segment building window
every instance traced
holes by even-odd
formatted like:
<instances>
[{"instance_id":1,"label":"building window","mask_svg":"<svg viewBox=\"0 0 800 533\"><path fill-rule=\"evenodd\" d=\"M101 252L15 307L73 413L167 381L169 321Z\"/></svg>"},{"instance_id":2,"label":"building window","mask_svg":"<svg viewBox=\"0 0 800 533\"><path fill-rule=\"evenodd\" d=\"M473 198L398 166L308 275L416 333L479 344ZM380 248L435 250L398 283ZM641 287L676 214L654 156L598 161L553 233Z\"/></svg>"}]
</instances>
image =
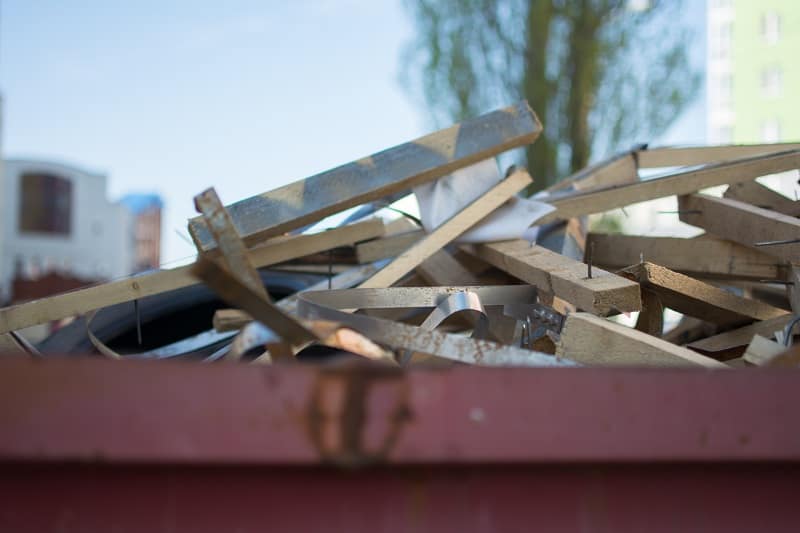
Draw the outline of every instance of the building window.
<instances>
[{"instance_id":1,"label":"building window","mask_svg":"<svg viewBox=\"0 0 800 533\"><path fill-rule=\"evenodd\" d=\"M717 137L716 142L719 144L728 144L732 143L733 139L733 128L730 126L720 126L716 132Z\"/></svg>"},{"instance_id":2,"label":"building window","mask_svg":"<svg viewBox=\"0 0 800 533\"><path fill-rule=\"evenodd\" d=\"M722 74L719 78L719 96L720 102L724 108L729 109L732 107L733 95L733 80L731 74Z\"/></svg>"},{"instance_id":3,"label":"building window","mask_svg":"<svg viewBox=\"0 0 800 533\"><path fill-rule=\"evenodd\" d=\"M779 142L781 138L781 133L780 122L776 119L770 119L761 123L761 136L762 142L769 143Z\"/></svg>"},{"instance_id":4,"label":"building window","mask_svg":"<svg viewBox=\"0 0 800 533\"><path fill-rule=\"evenodd\" d=\"M761 36L763 41L767 44L773 45L778 43L780 36L781 23L780 16L774 12L768 12L761 15Z\"/></svg>"},{"instance_id":5,"label":"building window","mask_svg":"<svg viewBox=\"0 0 800 533\"><path fill-rule=\"evenodd\" d=\"M726 58L730 56L730 52L732 40L732 34L733 30L732 25L729 21L720 25L717 34L715 52L715 56L719 58Z\"/></svg>"},{"instance_id":6,"label":"building window","mask_svg":"<svg viewBox=\"0 0 800 533\"><path fill-rule=\"evenodd\" d=\"M68 179L45 173L25 173L20 178L19 229L21 233L41 233L68 236L71 230L72 195L72 183Z\"/></svg>"},{"instance_id":7,"label":"building window","mask_svg":"<svg viewBox=\"0 0 800 533\"><path fill-rule=\"evenodd\" d=\"M779 67L771 67L761 71L761 89L763 97L772 98L778 97L782 94L783 83L782 72Z\"/></svg>"}]
</instances>

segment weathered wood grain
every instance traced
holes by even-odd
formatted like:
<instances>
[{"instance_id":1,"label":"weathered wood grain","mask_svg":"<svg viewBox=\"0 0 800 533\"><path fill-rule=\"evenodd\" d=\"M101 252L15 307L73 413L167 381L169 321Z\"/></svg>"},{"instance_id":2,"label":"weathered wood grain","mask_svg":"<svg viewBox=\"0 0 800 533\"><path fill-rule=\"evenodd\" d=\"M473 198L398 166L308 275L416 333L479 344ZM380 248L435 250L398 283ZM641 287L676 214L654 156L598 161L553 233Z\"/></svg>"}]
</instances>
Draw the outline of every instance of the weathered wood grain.
<instances>
[{"instance_id":1,"label":"weathered wood grain","mask_svg":"<svg viewBox=\"0 0 800 533\"><path fill-rule=\"evenodd\" d=\"M537 224L543 224L551 221L604 212L637 203L669 196L689 194L705 188L755 179L761 176L800 168L800 151L792 151L711 165L698 169L690 170L663 177L581 193L550 201L556 207L556 211L537 221Z\"/></svg>"},{"instance_id":2,"label":"weathered wood grain","mask_svg":"<svg viewBox=\"0 0 800 533\"><path fill-rule=\"evenodd\" d=\"M739 324L751 322L755 320L763 320L785 315L786 311L755 300L740 297L725 290L648 262L628 267L620 272L641 284L643 289L651 290L659 295L665 306L687 315L718 324Z\"/></svg>"},{"instance_id":3,"label":"weathered wood grain","mask_svg":"<svg viewBox=\"0 0 800 533\"><path fill-rule=\"evenodd\" d=\"M791 319L791 314L788 314L774 318L755 322L746 326L714 335L706 338L689 343L687 347L702 353L713 354L732 350L745 347L752 339L754 335L760 335L769 338L774 338L774 332L784 329Z\"/></svg>"},{"instance_id":4,"label":"weathered wood grain","mask_svg":"<svg viewBox=\"0 0 800 533\"><path fill-rule=\"evenodd\" d=\"M333 169L227 206L240 235L249 243L303 226L353 206L399 192L444 176L455 170L494 156L510 149L532 143L542 131L540 121L524 100L516 105L495 111ZM199 250L207 250L214 246L201 217L189 221L189 230Z\"/></svg>"},{"instance_id":5,"label":"weathered wood grain","mask_svg":"<svg viewBox=\"0 0 800 533\"><path fill-rule=\"evenodd\" d=\"M593 264L614 271L639 263L642 259L694 277L754 280L787 280L788 269L782 261L760 251L731 241L708 236L692 239L668 237L656 237L614 234L590 233L587 237L587 250L593 249Z\"/></svg>"},{"instance_id":6,"label":"weathered wood grain","mask_svg":"<svg viewBox=\"0 0 800 533\"><path fill-rule=\"evenodd\" d=\"M426 231L419 229L393 235L358 244L355 248L357 262L360 264L370 263L378 260L397 256L424 237Z\"/></svg>"},{"instance_id":7,"label":"weathered wood grain","mask_svg":"<svg viewBox=\"0 0 800 533\"><path fill-rule=\"evenodd\" d=\"M800 262L800 243L755 247L756 243L771 241L791 240L800 238L800 219L751 205L747 203L727 198L718 198L700 194L679 197L678 203L680 220L688 224L705 229L710 234L737 242L743 245L756 248L763 253L787 261L795 263Z\"/></svg>"},{"instance_id":8,"label":"weathered wood grain","mask_svg":"<svg viewBox=\"0 0 800 533\"><path fill-rule=\"evenodd\" d=\"M592 268L592 278L588 278L587 265L538 246L533 246L525 240L516 240L462 247L462 249L475 255L490 264L514 276L583 310L602 315L618 312L637 311L641 309L641 298L638 284L616 275L598 268Z\"/></svg>"},{"instance_id":9,"label":"weathered wood grain","mask_svg":"<svg viewBox=\"0 0 800 533\"><path fill-rule=\"evenodd\" d=\"M677 147L657 147L637 151L636 154L640 168L655 168L702 165L713 163L757 156L800 149L800 143L776 143L768 144L729 145L715 146Z\"/></svg>"},{"instance_id":10,"label":"weathered wood grain","mask_svg":"<svg viewBox=\"0 0 800 533\"><path fill-rule=\"evenodd\" d=\"M749 181L731 185L724 193L723 197L748 203L754 206L775 211L788 216L797 217L800 213L800 202L790 199L762 184L756 181Z\"/></svg>"},{"instance_id":11,"label":"weathered wood grain","mask_svg":"<svg viewBox=\"0 0 800 533\"><path fill-rule=\"evenodd\" d=\"M79 314L105 307L200 283L190 272L191 265L181 267L150 273L85 288L39 300L0 309L0 333L6 332ZM380 236L383 232L383 223L379 220L370 220L321 233L278 239L268 244L250 249L251 260L258 267L264 267L328 249Z\"/></svg>"},{"instance_id":12,"label":"weathered wood grain","mask_svg":"<svg viewBox=\"0 0 800 533\"><path fill-rule=\"evenodd\" d=\"M586 365L609 366L699 366L713 368L726 368L725 364L652 336L591 314L579 312L568 315L555 354Z\"/></svg>"}]
</instances>

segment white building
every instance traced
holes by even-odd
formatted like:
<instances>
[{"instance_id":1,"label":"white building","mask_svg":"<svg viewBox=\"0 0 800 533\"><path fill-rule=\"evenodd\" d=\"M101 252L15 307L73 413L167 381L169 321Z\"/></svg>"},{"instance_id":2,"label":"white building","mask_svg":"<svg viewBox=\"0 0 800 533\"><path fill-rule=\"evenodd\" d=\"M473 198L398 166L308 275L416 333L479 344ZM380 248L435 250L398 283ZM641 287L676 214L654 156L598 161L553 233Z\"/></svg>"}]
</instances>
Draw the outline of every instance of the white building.
<instances>
[{"instance_id":1,"label":"white building","mask_svg":"<svg viewBox=\"0 0 800 533\"><path fill-rule=\"evenodd\" d=\"M707 0L707 45L706 68L707 104L707 137L709 144L732 144L800 142L800 113L795 99L800 89L800 78L797 74L797 53L800 48L800 36L796 30L800 22L800 3L795 0L762 0L758 2L741 0ZM797 199L797 171L792 171L761 178L759 181L792 199Z\"/></svg>"},{"instance_id":2,"label":"white building","mask_svg":"<svg viewBox=\"0 0 800 533\"><path fill-rule=\"evenodd\" d=\"M708 144L731 144L734 140L733 130L735 121L733 80L734 71L733 42L733 25L735 17L735 10L732 1L720 0L707 0L706 39L706 93L707 109L706 136Z\"/></svg>"},{"instance_id":3,"label":"white building","mask_svg":"<svg viewBox=\"0 0 800 533\"><path fill-rule=\"evenodd\" d=\"M134 266L134 247L131 213L122 205L109 202L107 198L107 176L71 166L43 160L19 159L6 159L0 172L0 252L0 301L5 302L9 299L11 283L16 273L24 277L35 277L53 271L63 272L80 278L96 280L117 278L129 274Z\"/></svg>"}]
</instances>

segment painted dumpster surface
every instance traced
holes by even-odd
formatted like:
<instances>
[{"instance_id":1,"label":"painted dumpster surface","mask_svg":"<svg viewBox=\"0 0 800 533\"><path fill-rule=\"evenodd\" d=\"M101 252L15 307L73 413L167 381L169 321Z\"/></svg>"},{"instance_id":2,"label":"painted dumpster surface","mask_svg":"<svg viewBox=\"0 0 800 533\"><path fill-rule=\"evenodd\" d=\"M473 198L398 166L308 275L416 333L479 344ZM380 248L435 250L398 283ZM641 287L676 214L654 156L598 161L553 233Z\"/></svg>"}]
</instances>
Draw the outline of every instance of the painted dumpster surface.
<instances>
[{"instance_id":1,"label":"painted dumpster surface","mask_svg":"<svg viewBox=\"0 0 800 533\"><path fill-rule=\"evenodd\" d=\"M3 502L0 531L499 531L503 530L586 531L796 531L800 513L792 501L800 470L800 432L795 406L800 405L800 373L792 370L722 370L452 368L408 371L372 366L271 366L104 360L87 358L35 359L10 357L0 359L0 494Z\"/></svg>"}]
</instances>

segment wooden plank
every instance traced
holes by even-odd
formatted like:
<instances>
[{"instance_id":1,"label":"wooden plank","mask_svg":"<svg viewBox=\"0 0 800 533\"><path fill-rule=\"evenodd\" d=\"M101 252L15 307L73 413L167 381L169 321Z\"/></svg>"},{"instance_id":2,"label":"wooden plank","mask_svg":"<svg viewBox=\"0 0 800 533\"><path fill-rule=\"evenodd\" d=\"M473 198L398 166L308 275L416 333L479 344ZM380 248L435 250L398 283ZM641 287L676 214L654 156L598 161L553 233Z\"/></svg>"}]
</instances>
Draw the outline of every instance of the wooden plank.
<instances>
[{"instance_id":1,"label":"wooden plank","mask_svg":"<svg viewBox=\"0 0 800 533\"><path fill-rule=\"evenodd\" d=\"M652 336L591 314L579 312L567 316L556 351L557 356L564 357L586 365L611 366L700 366L712 368L726 368L725 364Z\"/></svg>"},{"instance_id":2,"label":"wooden plank","mask_svg":"<svg viewBox=\"0 0 800 533\"><path fill-rule=\"evenodd\" d=\"M773 144L726 145L718 146L674 147L657 147L637 151L636 153L640 168L655 168L702 165L719 162L768 154L800 149L800 143L777 143Z\"/></svg>"},{"instance_id":3,"label":"wooden plank","mask_svg":"<svg viewBox=\"0 0 800 533\"><path fill-rule=\"evenodd\" d=\"M201 255L191 268L191 274L201 280L225 301L232 305L240 307L255 319L268 327L289 345L299 346L317 339L316 335L297 319L255 291L241 279L229 271L217 261Z\"/></svg>"},{"instance_id":4,"label":"wooden plank","mask_svg":"<svg viewBox=\"0 0 800 533\"><path fill-rule=\"evenodd\" d=\"M328 265L320 264L306 264L301 262L299 263L284 263L272 266L271 269L276 271L287 272L292 272L302 274L309 274L326 275L330 274L334 275L342 273L352 268L354 266L350 264L342 264L336 263Z\"/></svg>"},{"instance_id":5,"label":"wooden plank","mask_svg":"<svg viewBox=\"0 0 800 533\"><path fill-rule=\"evenodd\" d=\"M789 281L790 285L788 285L787 289L790 308L794 315L800 315L800 265L793 264L789 270Z\"/></svg>"},{"instance_id":6,"label":"wooden plank","mask_svg":"<svg viewBox=\"0 0 800 533\"><path fill-rule=\"evenodd\" d=\"M0 309L0 333L11 331L50 321L77 315L108 306L149 296L199 283L190 273L191 265L151 273L93 286L50 297ZM332 248L380 236L383 232L383 223L377 219L345 226L321 233L276 239L269 244L250 249L251 260L258 267L264 267Z\"/></svg>"},{"instance_id":7,"label":"wooden plank","mask_svg":"<svg viewBox=\"0 0 800 533\"><path fill-rule=\"evenodd\" d=\"M590 191L552 200L550 203L558 209L554 212L537 221L537 225L561 219L604 212L632 204L669 196L689 194L704 188L750 180L761 176L800 168L800 151L788 152L716 164L698 169L681 172L664 177L641 181L631 184L610 187L595 191Z\"/></svg>"},{"instance_id":8,"label":"wooden plank","mask_svg":"<svg viewBox=\"0 0 800 533\"><path fill-rule=\"evenodd\" d=\"M404 215L398 218L387 222L385 222L385 235L388 236L405 233L419 229L421 228Z\"/></svg>"},{"instance_id":9,"label":"wooden plank","mask_svg":"<svg viewBox=\"0 0 800 533\"><path fill-rule=\"evenodd\" d=\"M756 181L749 181L730 185L723 195L723 197L748 203L754 206L775 211L788 216L797 217L800 213L800 202L792 200L764 185Z\"/></svg>"},{"instance_id":10,"label":"wooden plank","mask_svg":"<svg viewBox=\"0 0 800 533\"><path fill-rule=\"evenodd\" d=\"M743 295L750 299L759 300L776 307L789 311L791 310L786 288L783 284L789 282L780 282L775 284L752 281L740 280L723 280L708 278L701 281L703 281L727 290L734 289L741 290Z\"/></svg>"},{"instance_id":11,"label":"wooden plank","mask_svg":"<svg viewBox=\"0 0 800 533\"><path fill-rule=\"evenodd\" d=\"M691 239L668 237L655 237L615 234L590 233L587 238L587 251L593 246L593 263L609 270L618 270L637 263L642 259L694 277L704 277L728 279L763 280L780 280L784 281L788 279L788 268L779 260L756 249L750 248L734 242L709 236Z\"/></svg>"},{"instance_id":12,"label":"wooden plank","mask_svg":"<svg viewBox=\"0 0 800 533\"><path fill-rule=\"evenodd\" d=\"M219 309L215 311L212 321L214 329L218 332L224 332L238 330L245 326L253 320L251 315L244 311L237 309Z\"/></svg>"},{"instance_id":13,"label":"wooden plank","mask_svg":"<svg viewBox=\"0 0 800 533\"><path fill-rule=\"evenodd\" d=\"M204 220L228 270L253 291L270 302L270 297L265 288L259 274L250 259L246 246L237 231L228 212L223 205L214 188L209 188L194 197L195 209L202 214Z\"/></svg>"},{"instance_id":14,"label":"wooden plank","mask_svg":"<svg viewBox=\"0 0 800 533\"><path fill-rule=\"evenodd\" d=\"M527 103L523 101L514 106L500 109L362 159L227 206L240 235L249 243L303 226L345 209L420 185L513 148L532 143L542 131L540 122ZM192 218L189 223L189 230L199 250L207 250L214 245L201 218Z\"/></svg>"},{"instance_id":15,"label":"wooden plank","mask_svg":"<svg viewBox=\"0 0 800 533\"><path fill-rule=\"evenodd\" d=\"M0 334L0 356L11 355L29 355L23 347L16 341L11 334L7 332Z\"/></svg>"},{"instance_id":16,"label":"wooden plank","mask_svg":"<svg viewBox=\"0 0 800 533\"><path fill-rule=\"evenodd\" d=\"M643 288L649 289L657 293L665 306L687 315L717 324L734 324L751 322L755 320L763 320L785 315L786 311L761 302L740 297L732 293L652 263L645 262L628 268L620 272L641 284Z\"/></svg>"},{"instance_id":17,"label":"wooden plank","mask_svg":"<svg viewBox=\"0 0 800 533\"><path fill-rule=\"evenodd\" d=\"M329 279L322 280L278 301L276 305L284 311L293 314L297 314L298 295L307 291L313 291L350 288L365 280L380 269L375 263L351 268ZM236 309L221 309L214 313L213 324L215 329L220 332L239 328L252 321L252 317L244 311Z\"/></svg>"},{"instance_id":18,"label":"wooden plank","mask_svg":"<svg viewBox=\"0 0 800 533\"><path fill-rule=\"evenodd\" d=\"M454 258L445 250L440 250L432 255L424 261L416 268L416 272L422 276L426 281L432 285L439 286L452 285L456 286L481 285L481 281L471 272L464 267L459 261Z\"/></svg>"},{"instance_id":19,"label":"wooden plank","mask_svg":"<svg viewBox=\"0 0 800 533\"><path fill-rule=\"evenodd\" d=\"M389 287L415 268L432 255L451 242L491 213L532 182L530 175L523 169L519 169L504 179L469 205L449 219L395 259L371 278L360 285L361 288L372 288Z\"/></svg>"},{"instance_id":20,"label":"wooden plank","mask_svg":"<svg viewBox=\"0 0 800 533\"><path fill-rule=\"evenodd\" d=\"M297 265L301 264L305 265L326 266L330 264L339 265L346 265L351 268L357 265L355 254L355 247L348 245L309 255L299 258L293 260L286 264Z\"/></svg>"},{"instance_id":21,"label":"wooden plank","mask_svg":"<svg viewBox=\"0 0 800 533\"><path fill-rule=\"evenodd\" d=\"M378 260L397 256L424 237L426 231L420 229L402 233L358 244L356 247L356 257L359 264L371 263Z\"/></svg>"},{"instance_id":22,"label":"wooden plank","mask_svg":"<svg viewBox=\"0 0 800 533\"><path fill-rule=\"evenodd\" d=\"M618 312L637 311L641 309L641 298L638 284L599 268L592 268L592 279L588 278L587 265L538 246L533 246L525 240L517 240L461 247L466 251L472 253L481 259L514 276L583 310L602 315Z\"/></svg>"},{"instance_id":23,"label":"wooden plank","mask_svg":"<svg viewBox=\"0 0 800 533\"><path fill-rule=\"evenodd\" d=\"M661 337L663 330L663 323L664 307L659 296L656 292L645 289L641 289L642 301L642 309L638 317L635 325L635 329L657 337Z\"/></svg>"},{"instance_id":24,"label":"wooden plank","mask_svg":"<svg viewBox=\"0 0 800 533\"><path fill-rule=\"evenodd\" d=\"M737 358L726 360L725 363L727 365L734 368L746 368L750 366L744 359L743 357L737 357Z\"/></svg>"},{"instance_id":25,"label":"wooden plank","mask_svg":"<svg viewBox=\"0 0 800 533\"><path fill-rule=\"evenodd\" d=\"M784 329L791 319L790 313L776 318L756 322L752 324L728 331L689 343L686 347L707 354L711 354L729 351L746 346L752 339L754 335L760 335L769 338L774 338L774 332Z\"/></svg>"},{"instance_id":26,"label":"wooden plank","mask_svg":"<svg viewBox=\"0 0 800 533\"><path fill-rule=\"evenodd\" d=\"M633 182L638 180L638 172L637 163L633 152L625 152L609 159L588 167L574 174L563 179L546 189L549 193L564 190L572 186L579 191L585 191L590 189Z\"/></svg>"},{"instance_id":27,"label":"wooden plank","mask_svg":"<svg viewBox=\"0 0 800 533\"><path fill-rule=\"evenodd\" d=\"M704 229L711 234L752 247L758 242L789 240L800 238L800 220L770 210L759 208L743 202L726 198L717 198L700 194L679 197L679 216L681 221ZM800 243L757 247L760 252L791 262L800 262Z\"/></svg>"},{"instance_id":28,"label":"wooden plank","mask_svg":"<svg viewBox=\"0 0 800 533\"><path fill-rule=\"evenodd\" d=\"M691 342L708 337L719 332L720 327L693 317L684 315L674 328L662 334L661 338L673 344L684 345Z\"/></svg>"}]
</instances>

